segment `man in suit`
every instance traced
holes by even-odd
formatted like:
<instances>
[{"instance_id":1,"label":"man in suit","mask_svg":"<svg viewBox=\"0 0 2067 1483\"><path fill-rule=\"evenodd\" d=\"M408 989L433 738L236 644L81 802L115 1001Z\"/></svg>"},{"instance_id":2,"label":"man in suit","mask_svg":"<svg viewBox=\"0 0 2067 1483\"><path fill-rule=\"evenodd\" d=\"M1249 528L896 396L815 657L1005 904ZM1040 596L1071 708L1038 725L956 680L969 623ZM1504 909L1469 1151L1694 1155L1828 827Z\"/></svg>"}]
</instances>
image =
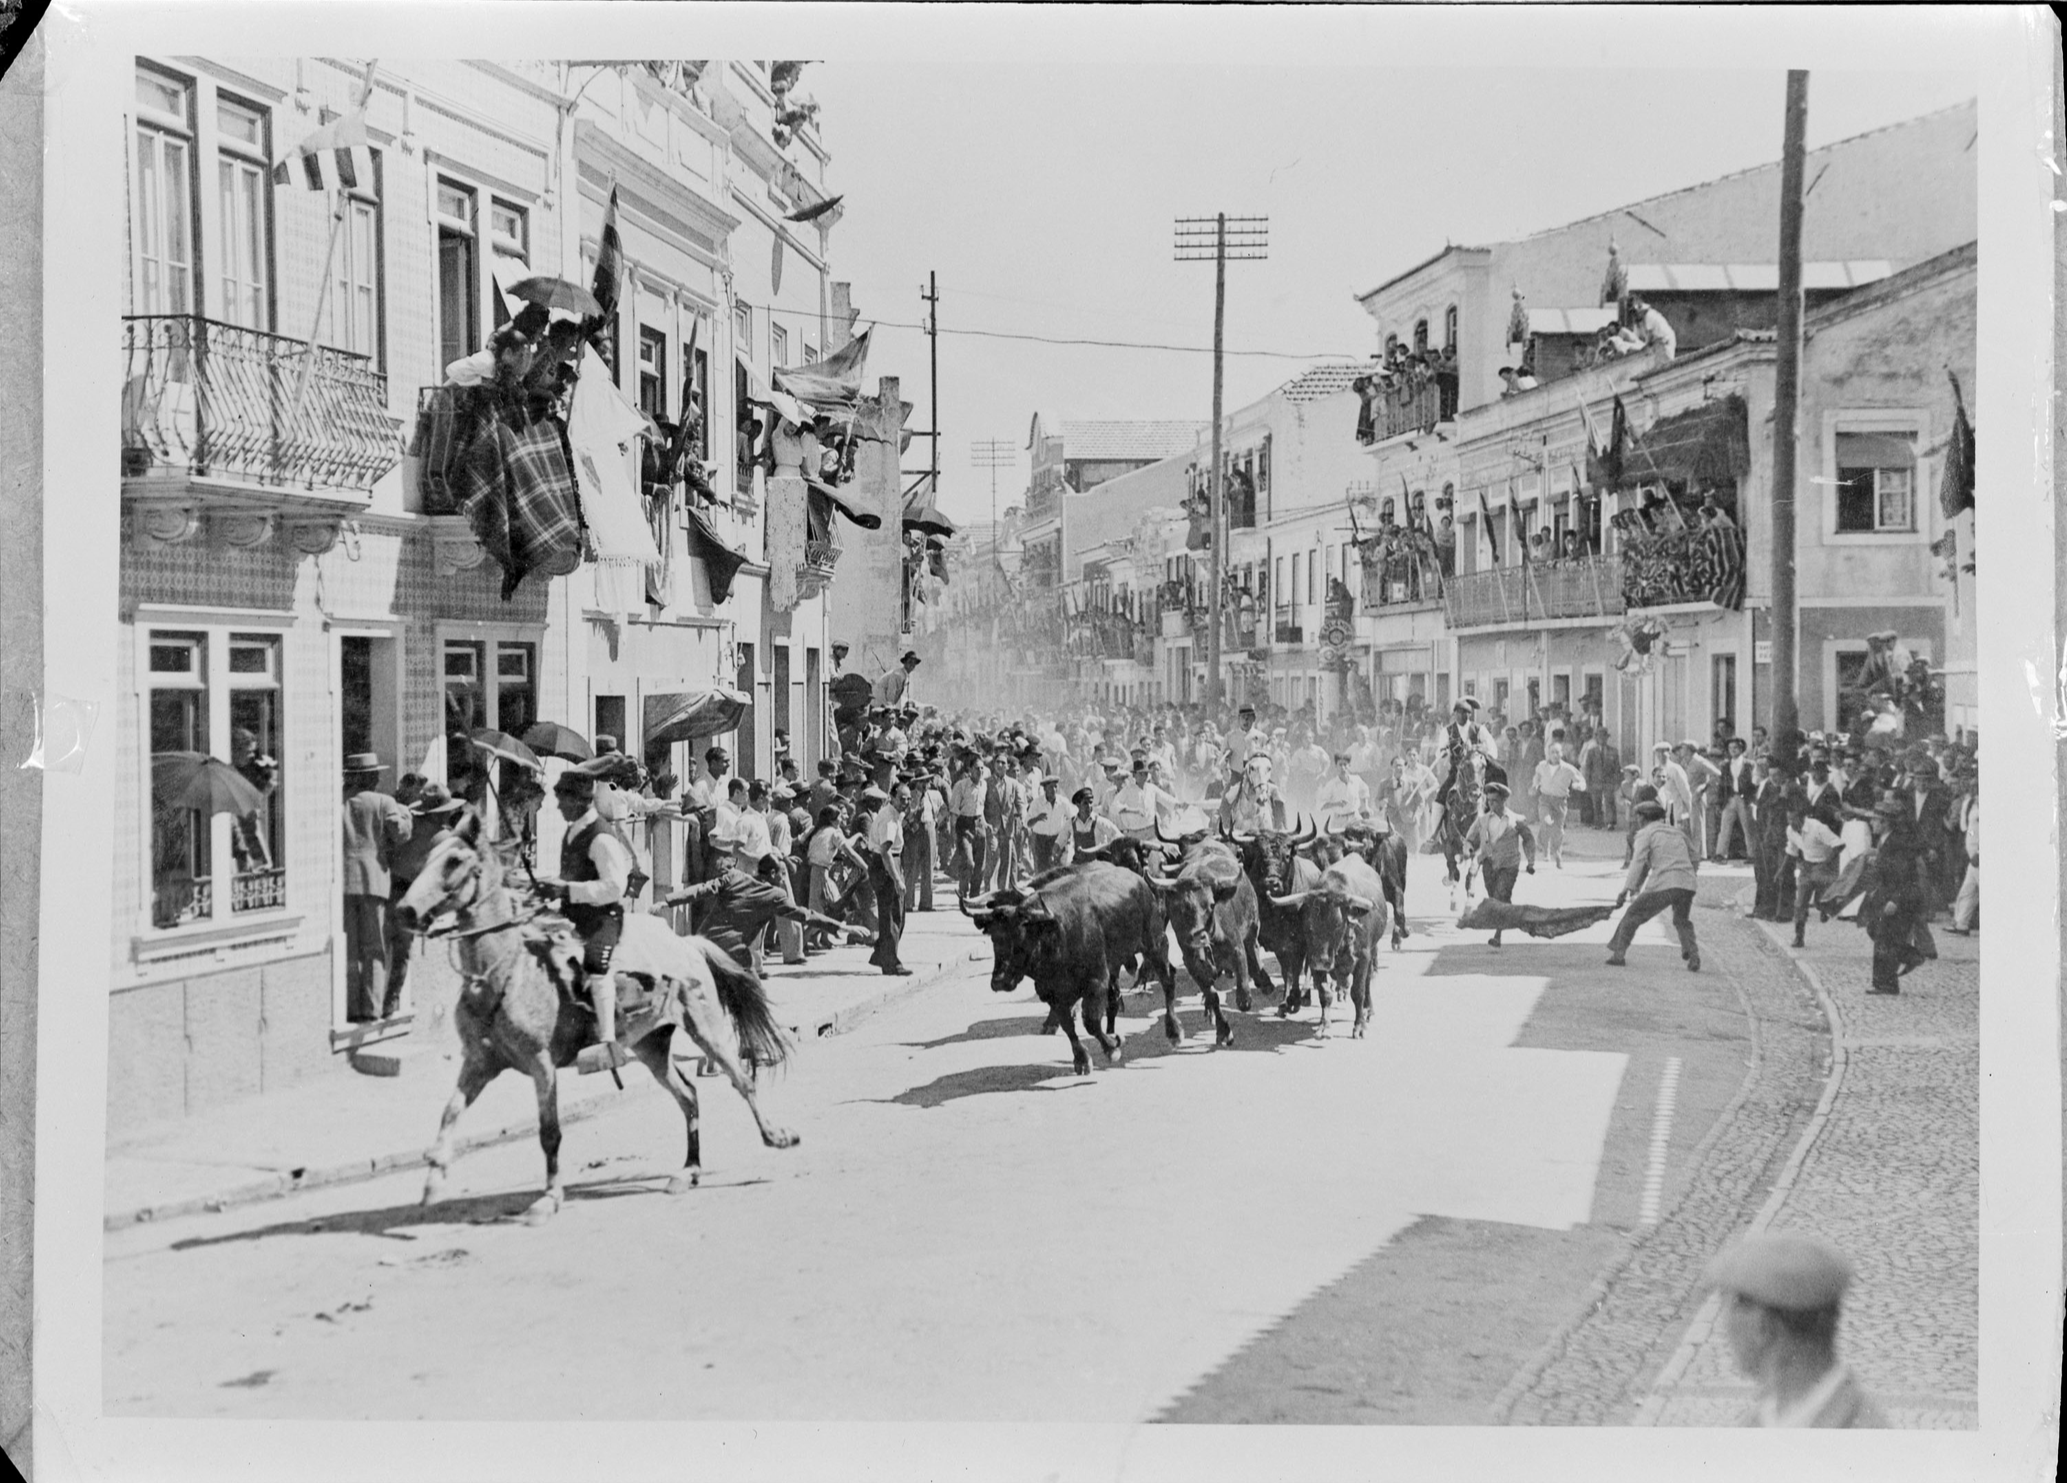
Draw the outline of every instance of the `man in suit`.
<instances>
[{"instance_id":1,"label":"man in suit","mask_svg":"<svg viewBox=\"0 0 2067 1483\"><path fill-rule=\"evenodd\" d=\"M1926 897L1923 913L1927 920L1948 905L1945 889L1946 860L1952 846L1947 825L1953 799L1941 782L1938 764L1920 751L1908 761L1902 792L1908 805L1909 817L1923 861L1923 880Z\"/></svg>"},{"instance_id":2,"label":"man in suit","mask_svg":"<svg viewBox=\"0 0 2067 1483\"><path fill-rule=\"evenodd\" d=\"M1755 895L1752 917L1775 922L1788 919L1788 909L1793 900L1791 880L1787 879L1786 831L1788 806L1794 780L1784 765L1770 764L1762 757L1755 765L1753 860Z\"/></svg>"},{"instance_id":3,"label":"man in suit","mask_svg":"<svg viewBox=\"0 0 2067 1483\"><path fill-rule=\"evenodd\" d=\"M1720 818L1716 831L1715 850L1718 859L1744 859L1753 853L1753 804L1756 788L1745 742L1741 738L1731 737L1726 742L1722 778L1719 784Z\"/></svg>"},{"instance_id":4,"label":"man in suit","mask_svg":"<svg viewBox=\"0 0 2067 1483\"><path fill-rule=\"evenodd\" d=\"M1887 1428L1889 1421L1836 1355L1836 1337L1842 1299L1851 1281L1851 1265L1828 1245L1804 1233L1780 1232L1744 1237L1723 1250L1709 1269L1708 1280L1723 1295L1722 1328L1739 1369L1757 1383L1758 1397L1741 1425L1776 1428Z\"/></svg>"},{"instance_id":5,"label":"man in suit","mask_svg":"<svg viewBox=\"0 0 2067 1483\"><path fill-rule=\"evenodd\" d=\"M387 919L392 882L391 867L396 850L413 834L414 821L408 809L377 788L383 765L375 753L348 754L343 763L342 838L342 880L348 1020L355 1023L374 1022L397 1009L398 989L390 989Z\"/></svg>"}]
</instances>

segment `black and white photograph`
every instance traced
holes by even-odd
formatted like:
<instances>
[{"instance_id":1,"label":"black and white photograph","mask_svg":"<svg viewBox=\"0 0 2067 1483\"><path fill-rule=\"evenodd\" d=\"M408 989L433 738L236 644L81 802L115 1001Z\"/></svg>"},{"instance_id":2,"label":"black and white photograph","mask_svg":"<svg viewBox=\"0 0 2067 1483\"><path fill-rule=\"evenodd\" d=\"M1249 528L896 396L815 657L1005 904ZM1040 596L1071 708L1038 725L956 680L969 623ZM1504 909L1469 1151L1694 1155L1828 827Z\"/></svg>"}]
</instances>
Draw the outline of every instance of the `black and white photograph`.
<instances>
[{"instance_id":1,"label":"black and white photograph","mask_svg":"<svg viewBox=\"0 0 2067 1483\"><path fill-rule=\"evenodd\" d=\"M22 495L9 494L4 1034L20 1252L5 1441L28 1476L944 1478L2047 1476L2056 1442L2062 1257L2057 768L2067 681L2056 639L2052 462L2058 30L2046 12L1532 8L300 4L53 10L6 77L9 301L30 300L39 350L7 375Z\"/></svg>"}]
</instances>

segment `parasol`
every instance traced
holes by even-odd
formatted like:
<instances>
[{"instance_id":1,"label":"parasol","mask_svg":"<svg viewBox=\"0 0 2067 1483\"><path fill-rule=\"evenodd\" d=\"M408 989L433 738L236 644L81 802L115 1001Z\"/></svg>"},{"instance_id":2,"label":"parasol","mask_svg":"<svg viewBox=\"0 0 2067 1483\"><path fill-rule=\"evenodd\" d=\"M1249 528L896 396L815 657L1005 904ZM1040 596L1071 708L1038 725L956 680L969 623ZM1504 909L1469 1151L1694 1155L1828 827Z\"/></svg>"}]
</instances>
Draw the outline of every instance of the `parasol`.
<instances>
[{"instance_id":1,"label":"parasol","mask_svg":"<svg viewBox=\"0 0 2067 1483\"><path fill-rule=\"evenodd\" d=\"M562 724L542 721L527 730L520 740L537 754L576 763L588 761L595 755L589 742L578 733Z\"/></svg>"},{"instance_id":2,"label":"parasol","mask_svg":"<svg viewBox=\"0 0 2067 1483\"><path fill-rule=\"evenodd\" d=\"M266 795L227 762L202 753L186 751L153 753L153 798L156 803L170 808L199 810L211 814L245 815L258 810Z\"/></svg>"},{"instance_id":3,"label":"parasol","mask_svg":"<svg viewBox=\"0 0 2067 1483\"><path fill-rule=\"evenodd\" d=\"M516 764L543 773L543 764L537 754L522 741L503 732L485 728L470 733L469 739L479 750Z\"/></svg>"},{"instance_id":4,"label":"parasol","mask_svg":"<svg viewBox=\"0 0 2067 1483\"><path fill-rule=\"evenodd\" d=\"M905 532L916 530L945 539L956 534L959 528L947 517L939 511L935 503L935 491L928 488L923 498L916 497L916 491L906 499L902 523Z\"/></svg>"},{"instance_id":5,"label":"parasol","mask_svg":"<svg viewBox=\"0 0 2067 1483\"><path fill-rule=\"evenodd\" d=\"M828 687L829 693L841 706L865 706L873 700L873 685L864 675L850 672L835 678Z\"/></svg>"},{"instance_id":6,"label":"parasol","mask_svg":"<svg viewBox=\"0 0 2067 1483\"><path fill-rule=\"evenodd\" d=\"M601 316L603 311L595 297L587 290L562 278L541 275L526 278L513 285L508 291L512 296L551 310L560 309L585 318Z\"/></svg>"},{"instance_id":7,"label":"parasol","mask_svg":"<svg viewBox=\"0 0 2067 1483\"><path fill-rule=\"evenodd\" d=\"M735 689L721 686L711 690L647 696L644 702L645 738L648 746L722 734L735 730L750 698Z\"/></svg>"}]
</instances>

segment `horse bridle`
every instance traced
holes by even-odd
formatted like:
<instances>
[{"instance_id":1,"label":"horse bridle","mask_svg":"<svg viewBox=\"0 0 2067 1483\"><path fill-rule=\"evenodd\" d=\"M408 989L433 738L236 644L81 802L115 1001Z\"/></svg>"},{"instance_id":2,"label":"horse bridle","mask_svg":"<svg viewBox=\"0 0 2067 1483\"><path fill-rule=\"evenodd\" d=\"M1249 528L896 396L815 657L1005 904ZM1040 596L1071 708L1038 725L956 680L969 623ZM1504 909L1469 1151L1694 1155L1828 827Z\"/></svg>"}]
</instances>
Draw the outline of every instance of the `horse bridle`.
<instances>
[{"instance_id":1,"label":"horse bridle","mask_svg":"<svg viewBox=\"0 0 2067 1483\"><path fill-rule=\"evenodd\" d=\"M475 909L479 902L479 892L477 888L475 899L464 906L441 907L426 918L426 925L417 929L416 934L428 939L470 940L495 932L526 925L545 914L544 907L533 908L528 914L481 926L469 927L461 925L460 919ZM482 853L454 837L440 847L440 851L464 847L472 859L471 878L478 888L483 869ZM428 924L448 912L455 918L450 925L439 929Z\"/></svg>"}]
</instances>

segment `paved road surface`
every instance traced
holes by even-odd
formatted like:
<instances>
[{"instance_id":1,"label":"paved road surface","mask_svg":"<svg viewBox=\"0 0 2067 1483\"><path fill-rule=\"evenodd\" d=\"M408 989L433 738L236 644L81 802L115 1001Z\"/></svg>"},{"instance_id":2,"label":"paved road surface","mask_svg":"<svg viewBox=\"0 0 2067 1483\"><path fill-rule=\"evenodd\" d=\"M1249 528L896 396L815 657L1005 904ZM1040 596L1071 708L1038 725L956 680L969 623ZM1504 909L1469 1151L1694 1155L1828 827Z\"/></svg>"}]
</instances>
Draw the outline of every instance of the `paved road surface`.
<instances>
[{"instance_id":1,"label":"paved road surface","mask_svg":"<svg viewBox=\"0 0 2067 1483\"><path fill-rule=\"evenodd\" d=\"M1581 1302L1600 1265L1651 1201L1674 1197L1686 1158L1743 1078L1748 1042L1742 1005L1722 973L1686 974L1658 923L1646 928L1626 973L1600 967L1607 926L1553 943L1455 933L1433 859L1414 861L1408 950L1384 956L1370 1038L1320 1040L1312 1017L1238 1016L1236 1047L1215 1051L1190 998L1185 1046L1167 1048L1138 994L1123 1025L1127 1064L1078 1079L1029 991L994 997L982 963L839 1037L806 1044L764 1100L805 1138L792 1152L763 1150L730 1089L704 1080L706 1185L680 1198L659 1191L680 1153L677 1113L640 1072L616 1108L567 1130L568 1208L539 1230L512 1223L541 1178L535 1146L488 1149L458 1164L447 1201L421 1211L413 1174L108 1236L104 1374L110 1415L507 1418L1484 1421L1492 1398ZM1558 905L1612 897L1617 861L1577 859L1522 881L1520 899ZM1675 1116L1661 1128L1658 1093L1672 1063Z\"/></svg>"}]
</instances>

